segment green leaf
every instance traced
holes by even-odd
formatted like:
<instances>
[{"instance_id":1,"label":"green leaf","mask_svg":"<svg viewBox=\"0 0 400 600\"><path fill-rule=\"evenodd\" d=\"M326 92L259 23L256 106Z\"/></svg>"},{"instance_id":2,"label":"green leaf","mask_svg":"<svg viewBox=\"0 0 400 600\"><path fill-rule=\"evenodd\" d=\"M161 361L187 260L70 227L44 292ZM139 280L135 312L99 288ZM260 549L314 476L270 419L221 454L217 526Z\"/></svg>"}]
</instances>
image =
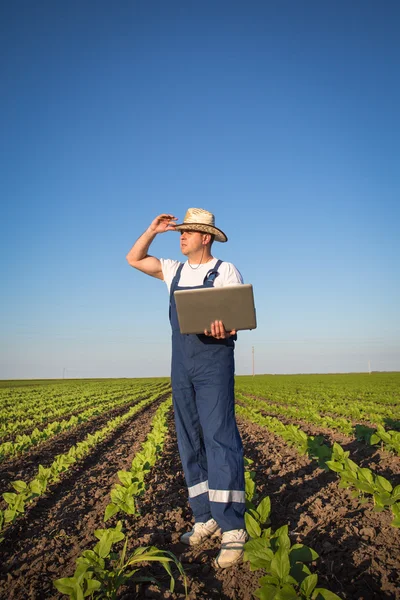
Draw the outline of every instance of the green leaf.
<instances>
[{"instance_id":1,"label":"green leaf","mask_svg":"<svg viewBox=\"0 0 400 600\"><path fill-rule=\"evenodd\" d=\"M341 600L341 598L332 592L324 588L316 588L313 593L312 595L312 599L315 600Z\"/></svg>"},{"instance_id":2,"label":"green leaf","mask_svg":"<svg viewBox=\"0 0 400 600\"><path fill-rule=\"evenodd\" d=\"M13 505L15 502L17 498L17 494L13 493L3 493L3 497L5 501L8 505Z\"/></svg>"},{"instance_id":3,"label":"green leaf","mask_svg":"<svg viewBox=\"0 0 400 600\"><path fill-rule=\"evenodd\" d=\"M311 594L316 586L318 581L318 577L317 574L313 574L308 576L302 581L300 588L300 591L307 597L311 596Z\"/></svg>"},{"instance_id":4,"label":"green leaf","mask_svg":"<svg viewBox=\"0 0 400 600\"><path fill-rule=\"evenodd\" d=\"M260 568L269 569L270 563L274 555L272 551L269 546L269 541L262 538L254 538L247 542L244 547L244 560L248 560L253 567Z\"/></svg>"},{"instance_id":5,"label":"green leaf","mask_svg":"<svg viewBox=\"0 0 400 600\"><path fill-rule=\"evenodd\" d=\"M305 545L301 544L294 544L290 550L289 558L292 565L297 562L311 562L317 559L319 556L317 552L311 548Z\"/></svg>"},{"instance_id":6,"label":"green leaf","mask_svg":"<svg viewBox=\"0 0 400 600\"><path fill-rule=\"evenodd\" d=\"M360 468L358 471L358 476L359 480L365 481L372 484L373 482L373 475L370 469L366 468Z\"/></svg>"},{"instance_id":7,"label":"green leaf","mask_svg":"<svg viewBox=\"0 0 400 600\"><path fill-rule=\"evenodd\" d=\"M345 457L345 453L342 447L336 442L333 445L333 453L337 456L341 458L343 458Z\"/></svg>"},{"instance_id":8,"label":"green leaf","mask_svg":"<svg viewBox=\"0 0 400 600\"><path fill-rule=\"evenodd\" d=\"M300 562L297 562L291 566L290 574L293 579L299 584L301 584L304 579L309 575L311 575L311 572L309 568L304 564Z\"/></svg>"},{"instance_id":9,"label":"green leaf","mask_svg":"<svg viewBox=\"0 0 400 600\"><path fill-rule=\"evenodd\" d=\"M13 488L19 493L20 493L26 490L27 488L27 484L23 481L19 480L12 483Z\"/></svg>"},{"instance_id":10,"label":"green leaf","mask_svg":"<svg viewBox=\"0 0 400 600\"><path fill-rule=\"evenodd\" d=\"M298 596L295 589L292 585L286 584L278 591L278 592L275 597L275 600L297 600Z\"/></svg>"},{"instance_id":11,"label":"green leaf","mask_svg":"<svg viewBox=\"0 0 400 600\"><path fill-rule=\"evenodd\" d=\"M91 579L87 580L87 588L84 594L84 598L92 594L101 588L101 582L94 579Z\"/></svg>"},{"instance_id":12,"label":"green leaf","mask_svg":"<svg viewBox=\"0 0 400 600\"><path fill-rule=\"evenodd\" d=\"M333 461L326 461L326 463L325 463L328 467L331 470L335 472L340 472L344 470L344 465L341 463L340 463Z\"/></svg>"},{"instance_id":13,"label":"green leaf","mask_svg":"<svg viewBox=\"0 0 400 600\"><path fill-rule=\"evenodd\" d=\"M70 595L74 592L74 588L75 580L72 576L71 578L62 578L54 581L54 585L59 592L66 595Z\"/></svg>"},{"instance_id":14,"label":"green leaf","mask_svg":"<svg viewBox=\"0 0 400 600\"><path fill-rule=\"evenodd\" d=\"M288 535L288 525L283 525L274 532L274 537L278 537L284 534Z\"/></svg>"},{"instance_id":15,"label":"green leaf","mask_svg":"<svg viewBox=\"0 0 400 600\"><path fill-rule=\"evenodd\" d=\"M54 585L60 592L65 594L69 596L71 600L84 600L84 595L83 590L81 586L77 581L75 577L70 578L63 578L55 581Z\"/></svg>"},{"instance_id":16,"label":"green leaf","mask_svg":"<svg viewBox=\"0 0 400 600\"><path fill-rule=\"evenodd\" d=\"M261 528L259 524L257 522L249 513L245 513L245 524L247 532L250 536L252 538L259 538L261 535Z\"/></svg>"},{"instance_id":17,"label":"green leaf","mask_svg":"<svg viewBox=\"0 0 400 600\"><path fill-rule=\"evenodd\" d=\"M133 479L132 473L123 470L119 470L117 474L119 479L124 486L127 487L132 483L132 479Z\"/></svg>"},{"instance_id":18,"label":"green leaf","mask_svg":"<svg viewBox=\"0 0 400 600\"><path fill-rule=\"evenodd\" d=\"M268 520L270 515L271 509L271 501L269 496L266 496L266 497L262 499L257 508L257 511L260 517L260 520L262 524L266 524Z\"/></svg>"},{"instance_id":19,"label":"green leaf","mask_svg":"<svg viewBox=\"0 0 400 600\"><path fill-rule=\"evenodd\" d=\"M110 518L116 514L117 514L119 510L118 506L112 503L111 503L107 505L105 512L104 518L104 522L105 522Z\"/></svg>"},{"instance_id":20,"label":"green leaf","mask_svg":"<svg viewBox=\"0 0 400 600\"><path fill-rule=\"evenodd\" d=\"M288 550L280 546L278 550L275 554L271 562L270 568L272 575L277 575L282 583L285 583L285 578L289 575L290 571L290 565L289 556L287 551Z\"/></svg>"},{"instance_id":21,"label":"green leaf","mask_svg":"<svg viewBox=\"0 0 400 600\"><path fill-rule=\"evenodd\" d=\"M379 487L381 487L383 491L391 493L393 488L391 484L388 480L383 477L378 475L375 479L375 484Z\"/></svg>"},{"instance_id":22,"label":"green leaf","mask_svg":"<svg viewBox=\"0 0 400 600\"><path fill-rule=\"evenodd\" d=\"M277 543L278 541L279 548L284 548L285 550L289 550L291 545L290 539L287 531L282 530L277 538ZM274 536L275 537L276 535L276 531Z\"/></svg>"},{"instance_id":23,"label":"green leaf","mask_svg":"<svg viewBox=\"0 0 400 600\"><path fill-rule=\"evenodd\" d=\"M86 572L89 566L98 569L103 570L105 567L105 563L104 559L100 557L97 553L92 550L86 550L88 551L83 551L81 557L78 557L76 563L79 568L79 573L81 574Z\"/></svg>"},{"instance_id":24,"label":"green leaf","mask_svg":"<svg viewBox=\"0 0 400 600\"><path fill-rule=\"evenodd\" d=\"M252 504L253 508L249 508L246 512L248 512L256 521L256 522L260 524L260 517L259 513L258 513L256 508Z\"/></svg>"},{"instance_id":25,"label":"green leaf","mask_svg":"<svg viewBox=\"0 0 400 600\"><path fill-rule=\"evenodd\" d=\"M353 461L351 459L347 459L346 462L346 467L350 467L348 468L353 472L357 472L359 469L358 465Z\"/></svg>"},{"instance_id":26,"label":"green leaf","mask_svg":"<svg viewBox=\"0 0 400 600\"><path fill-rule=\"evenodd\" d=\"M255 596L261 600L275 600L276 598L277 591L277 587L272 585L265 585L260 588L259 588L254 592L254 596Z\"/></svg>"},{"instance_id":27,"label":"green leaf","mask_svg":"<svg viewBox=\"0 0 400 600\"><path fill-rule=\"evenodd\" d=\"M31 481L29 486L31 491L34 495L40 496L42 493L43 487L44 487L38 479L34 479L36 480Z\"/></svg>"}]
</instances>

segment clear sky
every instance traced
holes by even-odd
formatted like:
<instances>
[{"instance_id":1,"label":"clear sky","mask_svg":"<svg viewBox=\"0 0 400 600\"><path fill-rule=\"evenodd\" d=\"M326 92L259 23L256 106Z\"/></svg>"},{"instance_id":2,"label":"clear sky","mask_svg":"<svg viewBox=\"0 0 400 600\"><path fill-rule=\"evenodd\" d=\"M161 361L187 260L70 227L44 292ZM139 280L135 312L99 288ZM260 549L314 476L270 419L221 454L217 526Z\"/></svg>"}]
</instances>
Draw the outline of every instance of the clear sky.
<instances>
[{"instance_id":1,"label":"clear sky","mask_svg":"<svg viewBox=\"0 0 400 600\"><path fill-rule=\"evenodd\" d=\"M376 370L400 370L400 144L400 4L396 1L217 1L139 1L35 2L17 0L0 4L0 58L1 250L0 378L157 376L170 374L170 338L166 284L135 271L125 261L128 250L157 214L168 211L182 220L188 207L202 207L216 214L216 223L229 237L228 244L214 244L214 256L234 263L254 289L258 321L256 331L240 333L236 349L236 373L251 374L253 345L256 373L338 372ZM164 258L180 258L178 234L171 231L156 238L151 253Z\"/></svg>"}]
</instances>

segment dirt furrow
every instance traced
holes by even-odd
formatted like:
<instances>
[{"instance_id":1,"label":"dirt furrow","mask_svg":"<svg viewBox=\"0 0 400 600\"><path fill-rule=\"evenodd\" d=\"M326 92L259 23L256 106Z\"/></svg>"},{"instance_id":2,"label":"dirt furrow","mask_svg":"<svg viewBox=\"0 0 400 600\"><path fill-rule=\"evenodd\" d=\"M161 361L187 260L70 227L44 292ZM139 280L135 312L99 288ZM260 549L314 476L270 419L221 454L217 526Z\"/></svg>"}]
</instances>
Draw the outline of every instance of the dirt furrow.
<instances>
[{"instance_id":1,"label":"dirt furrow","mask_svg":"<svg viewBox=\"0 0 400 600\"><path fill-rule=\"evenodd\" d=\"M301 456L281 440L260 427L239 419L246 456L255 460L252 469L256 471L257 492L260 498L269 494L272 502L272 529L288 524L292 542L309 544L321 555L313 570L319 574L319 585L324 586L348 600L391 600L400 598L396 584L399 561L399 547L398 532L390 526L391 516L387 513L372 513L372 505L360 507L346 490L339 490L337 476L333 473L326 473L306 457ZM154 471L151 483L142 501L142 517L130 530L139 545L152 544L172 551L181 558L189 578L191 598L209 600L220 598L227 600L250 600L258 584L259 574L252 573L246 563L224 571L215 570L211 562L219 548L219 540L208 541L199 548L188 548L180 543L179 538L183 531L190 528L192 522L186 499L187 495L182 472L176 472L176 440L172 437ZM137 597L168 598L169 594L152 586L147 591L142 590ZM150 571L167 584L161 570L153 566ZM182 586L178 586L175 598L183 598ZM133 587L125 598L135 598Z\"/></svg>"},{"instance_id":2,"label":"dirt furrow","mask_svg":"<svg viewBox=\"0 0 400 600\"><path fill-rule=\"evenodd\" d=\"M105 441L97 446L94 452L84 460L72 466L57 485L52 487L47 495L39 499L37 505L29 509L24 517L6 532L5 539L1 546L3 560L0 569L2 580L0 591L1 597L18 600L26 599L35 600L59 597L53 585L55 579L73 574L76 557L85 549L92 547L96 541L93 535L95 528L104 528L103 517L113 483L117 481L117 470L127 469L150 429L151 420L160 403L161 399L134 416Z\"/></svg>"},{"instance_id":3,"label":"dirt furrow","mask_svg":"<svg viewBox=\"0 0 400 600\"><path fill-rule=\"evenodd\" d=\"M338 489L338 477L332 472L326 473L306 457L302 456L280 439L259 426L238 419L246 457L253 459L258 498L269 495L272 503L271 523L274 530L288 523L291 540L311 546L321 555L312 571L319 574L318 585L327 587L345 600L400 600L398 577L400 549L398 531L390 526L390 513L373 513L371 504L360 506L346 490ZM1 589L5 598L12 600L39 600L57 597L52 586L53 579L72 575L76 558L83 549L92 547L95 542L93 529L103 527L102 516L116 471L127 466L144 436L150 420L149 410L130 428L111 442L89 466L70 476L48 500L49 505L37 506L27 518L29 538L18 541L18 530L7 545L3 573L6 580ZM219 549L219 540L211 540L197 548L189 548L180 543L180 535L192 527L192 517L187 500L187 492L180 464L172 415L169 420L170 432L161 457L149 475L145 493L139 503L142 516L124 518L126 532L130 540L129 552L140 546L153 545L173 552L181 559L188 577L191 600L252 600L261 573L250 572L248 562L223 571L214 569L212 561ZM147 583L137 591L134 585L122 591L123 600L173 598L183 600L183 583L177 580L176 591L172 596L168 590L169 580L161 568L154 564L145 568L145 573L155 575L162 583L161 589ZM116 516L106 524L115 525Z\"/></svg>"},{"instance_id":4,"label":"dirt furrow","mask_svg":"<svg viewBox=\"0 0 400 600\"><path fill-rule=\"evenodd\" d=\"M271 522L274 529L288 523L292 542L307 544L320 554L315 570L320 577L318 585L325 586L345 599L369 600L400 599L398 579L400 548L398 530L390 526L391 512L374 513L372 502L362 506L351 497L349 492L338 488L339 481L335 473L325 472L305 457L301 457L281 440L258 425L246 423L242 432L247 454L255 461L255 465L270 465L261 473L262 467L256 467L259 496L270 495L272 504Z\"/></svg>"},{"instance_id":5,"label":"dirt furrow","mask_svg":"<svg viewBox=\"0 0 400 600\"><path fill-rule=\"evenodd\" d=\"M34 477L40 464L46 467L50 466L57 455L62 454L68 451L70 447L85 439L88 434L92 434L106 425L108 421L116 417L124 414L132 407L149 396L143 395L143 396L128 403L110 410L55 436L33 448L21 455L6 461L0 465L0 492L9 491L11 482L21 479L27 482ZM170 394L166 392L160 395L160 399L165 399Z\"/></svg>"},{"instance_id":6,"label":"dirt furrow","mask_svg":"<svg viewBox=\"0 0 400 600\"><path fill-rule=\"evenodd\" d=\"M378 445L371 446L367 444L336 430L331 429L318 426L303 420L269 413L267 408L265 409L260 406L259 409L262 414L276 418L286 425L294 425L298 426L308 435L316 436L320 435L324 436L331 445L336 442L340 444L345 450L350 452L350 456L360 467L367 467L390 480L394 486L400 484L400 457L388 451L383 449ZM238 404L246 407L245 403L239 401Z\"/></svg>"}]
</instances>

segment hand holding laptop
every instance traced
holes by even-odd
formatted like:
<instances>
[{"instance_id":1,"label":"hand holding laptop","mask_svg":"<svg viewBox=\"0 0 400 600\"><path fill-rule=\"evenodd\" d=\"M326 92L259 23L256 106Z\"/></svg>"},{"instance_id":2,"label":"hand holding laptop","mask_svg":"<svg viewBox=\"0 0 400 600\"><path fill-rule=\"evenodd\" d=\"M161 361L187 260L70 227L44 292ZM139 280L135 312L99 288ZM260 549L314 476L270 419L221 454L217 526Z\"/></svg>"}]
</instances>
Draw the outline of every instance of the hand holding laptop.
<instances>
[{"instance_id":1,"label":"hand holding laptop","mask_svg":"<svg viewBox=\"0 0 400 600\"><path fill-rule=\"evenodd\" d=\"M211 323L210 327L211 333L206 328L203 333L207 336L211 336L217 339L225 339L230 337L236 334L236 330L227 331L224 326L221 320L216 320Z\"/></svg>"}]
</instances>

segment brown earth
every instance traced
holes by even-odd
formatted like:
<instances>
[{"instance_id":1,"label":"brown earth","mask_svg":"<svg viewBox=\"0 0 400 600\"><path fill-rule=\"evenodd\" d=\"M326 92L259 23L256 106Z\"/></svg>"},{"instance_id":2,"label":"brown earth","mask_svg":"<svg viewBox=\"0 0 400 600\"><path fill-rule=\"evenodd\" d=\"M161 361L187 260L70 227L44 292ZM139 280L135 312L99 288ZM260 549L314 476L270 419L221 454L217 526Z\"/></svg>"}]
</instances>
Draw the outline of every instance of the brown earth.
<instances>
[{"instance_id":1,"label":"brown earth","mask_svg":"<svg viewBox=\"0 0 400 600\"><path fill-rule=\"evenodd\" d=\"M246 457L253 459L259 498L269 494L272 504L271 522L273 530L287 523L292 542L301 542L314 548L320 555L313 568L319 577L318 585L330 589L344 599L371 600L400 599L399 571L400 565L399 531L390 526L391 512L373 513L371 504L360 506L347 491L338 488L338 477L333 473L326 473L306 457L302 457L277 437L258 426L239 419L239 427L242 435ZM73 466L58 484L6 533L6 539L0 546L2 554L0 597L9 600L60 598L52 583L55 579L73 575L76 557L85 549L92 548L96 541L92 530L104 527L102 520L112 484L119 469L128 467L150 428L150 421L157 407L153 406L135 417L84 461ZM181 560L188 578L190 599L212 600L217 599L250 600L258 584L259 573L251 572L247 563L222 571L215 569L211 561L218 551L218 540L209 541L197 548L188 548L179 542L180 535L191 527L192 520L178 454L172 416L170 416L170 432L161 457L148 477L146 492L139 501L141 516L124 518L126 533L131 541L130 550L143 545L152 545L174 552ZM133 585L120 591L124 600L147 598L184 598L182 581L178 578L174 594L168 591L169 579L161 568L153 565L144 570L160 580L160 588L147 584L137 588ZM114 517L106 525L112 526L118 518Z\"/></svg>"},{"instance_id":2,"label":"brown earth","mask_svg":"<svg viewBox=\"0 0 400 600\"><path fill-rule=\"evenodd\" d=\"M350 452L350 457L362 467L370 467L375 473L383 476L390 480L394 487L400 483L400 457L392 452L386 450L378 444L372 446L336 430L315 425L303 420L285 416L284 411L279 415L268 412L268 403L263 399L258 398L260 401L259 409L263 415L274 417L286 425L292 424L298 426L308 435L315 436L322 435L331 446L335 442L340 444L345 450ZM244 402L238 401L242 406L246 406Z\"/></svg>"},{"instance_id":3,"label":"brown earth","mask_svg":"<svg viewBox=\"0 0 400 600\"><path fill-rule=\"evenodd\" d=\"M28 481L36 475L39 465L46 467L50 466L54 460L55 456L67 452L70 447L82 441L90 434L92 434L106 425L108 421L124 414L132 407L151 395L147 394L134 399L119 407L112 409L55 436L33 447L23 454L7 460L0 464L0 490L7 491L13 481L20 479ZM165 399L171 392L166 392L160 397ZM145 406L142 411L148 409Z\"/></svg>"}]
</instances>

